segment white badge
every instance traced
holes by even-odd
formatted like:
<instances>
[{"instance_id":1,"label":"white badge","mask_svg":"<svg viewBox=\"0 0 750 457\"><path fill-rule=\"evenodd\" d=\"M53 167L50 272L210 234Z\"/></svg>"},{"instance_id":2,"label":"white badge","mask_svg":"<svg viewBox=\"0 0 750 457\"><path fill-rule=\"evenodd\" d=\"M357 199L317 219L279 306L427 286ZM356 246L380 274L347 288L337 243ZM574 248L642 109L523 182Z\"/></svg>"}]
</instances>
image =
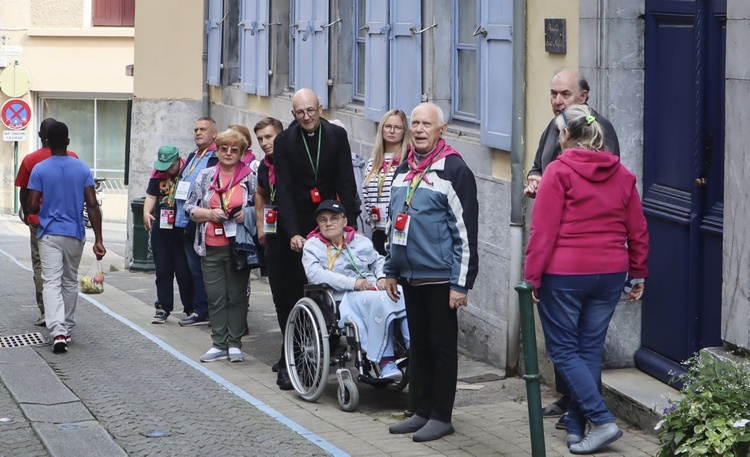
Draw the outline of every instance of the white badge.
<instances>
[{"instance_id":1,"label":"white badge","mask_svg":"<svg viewBox=\"0 0 750 457\"><path fill-rule=\"evenodd\" d=\"M374 228L378 229L385 230L387 225L387 203L378 203L372 208L377 210L370 213L374 224Z\"/></svg>"},{"instance_id":2,"label":"white badge","mask_svg":"<svg viewBox=\"0 0 750 457\"><path fill-rule=\"evenodd\" d=\"M187 200L188 194L191 186L191 182L187 181L179 181L177 189L175 195L175 199L180 200Z\"/></svg>"},{"instance_id":3,"label":"white badge","mask_svg":"<svg viewBox=\"0 0 750 457\"><path fill-rule=\"evenodd\" d=\"M393 239L391 240L393 244L398 245L407 246L407 240L408 232L410 224L410 216L401 213L397 215L397 220L398 221L394 222ZM403 221L400 220L402 216L405 216ZM402 229L396 228L398 227Z\"/></svg>"},{"instance_id":4,"label":"white badge","mask_svg":"<svg viewBox=\"0 0 750 457\"><path fill-rule=\"evenodd\" d=\"M237 225L236 221L232 220L228 220L223 223L223 224L225 235L225 236L229 238L231 237L235 237L237 232Z\"/></svg>"},{"instance_id":5,"label":"white badge","mask_svg":"<svg viewBox=\"0 0 750 457\"><path fill-rule=\"evenodd\" d=\"M268 205L264 207L263 231L267 234L277 234L277 208L274 206L268 206Z\"/></svg>"}]
</instances>

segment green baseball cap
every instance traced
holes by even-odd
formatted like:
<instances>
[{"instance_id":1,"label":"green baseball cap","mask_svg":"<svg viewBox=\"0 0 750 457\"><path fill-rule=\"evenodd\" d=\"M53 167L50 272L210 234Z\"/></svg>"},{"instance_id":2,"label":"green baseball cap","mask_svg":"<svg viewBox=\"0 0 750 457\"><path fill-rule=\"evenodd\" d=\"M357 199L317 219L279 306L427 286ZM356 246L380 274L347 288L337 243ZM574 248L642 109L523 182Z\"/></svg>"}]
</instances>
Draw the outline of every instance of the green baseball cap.
<instances>
[{"instance_id":1,"label":"green baseball cap","mask_svg":"<svg viewBox=\"0 0 750 457\"><path fill-rule=\"evenodd\" d=\"M175 161L179 159L179 149L174 146L167 145L159 148L157 160L154 163L154 168L159 171L165 171L169 169Z\"/></svg>"}]
</instances>

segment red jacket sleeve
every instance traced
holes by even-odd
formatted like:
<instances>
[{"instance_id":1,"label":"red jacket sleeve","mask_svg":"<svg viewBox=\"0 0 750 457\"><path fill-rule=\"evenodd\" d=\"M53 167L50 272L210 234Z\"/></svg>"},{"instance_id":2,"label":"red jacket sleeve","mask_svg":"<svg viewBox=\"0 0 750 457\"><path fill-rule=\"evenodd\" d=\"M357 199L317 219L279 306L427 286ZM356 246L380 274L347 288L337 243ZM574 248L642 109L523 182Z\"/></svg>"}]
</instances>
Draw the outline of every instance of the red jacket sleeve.
<instances>
[{"instance_id":1,"label":"red jacket sleeve","mask_svg":"<svg viewBox=\"0 0 750 457\"><path fill-rule=\"evenodd\" d=\"M557 168L553 162L546 172L540 184L532 212L532 221L530 238L527 247L524 274L525 280L533 284L535 288L541 287L541 278L548 266L553 253L561 221L565 192Z\"/></svg>"},{"instance_id":2,"label":"red jacket sleeve","mask_svg":"<svg viewBox=\"0 0 750 457\"><path fill-rule=\"evenodd\" d=\"M635 278L646 278L648 275L647 260L649 249L649 235L647 229L647 223L643 211L639 193L635 187L635 182L633 187L627 207L627 237L629 260L629 274Z\"/></svg>"}]
</instances>

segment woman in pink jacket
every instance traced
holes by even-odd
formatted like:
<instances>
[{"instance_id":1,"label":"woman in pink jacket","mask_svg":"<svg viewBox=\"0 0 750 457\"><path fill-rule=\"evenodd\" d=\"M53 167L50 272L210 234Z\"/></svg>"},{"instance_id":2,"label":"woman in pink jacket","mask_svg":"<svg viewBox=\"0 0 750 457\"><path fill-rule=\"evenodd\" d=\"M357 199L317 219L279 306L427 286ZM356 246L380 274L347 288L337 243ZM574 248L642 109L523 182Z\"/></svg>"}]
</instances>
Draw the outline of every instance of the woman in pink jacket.
<instances>
[{"instance_id":1,"label":"woman in pink jacket","mask_svg":"<svg viewBox=\"0 0 750 457\"><path fill-rule=\"evenodd\" d=\"M602 150L604 138L601 127L587 105L573 105L562 111L557 120L563 152L556 161L549 165L540 184L532 215L531 235L526 252L525 279L533 284L546 342L547 352L570 391L573 400L566 423L568 445L572 454L588 454L597 451L618 439L622 434L601 394L600 379L603 349L608 326L625 285L630 301L640 299L647 274L648 234L634 175L622 165L614 154ZM586 422L592 424L586 434Z\"/></svg>"}]
</instances>

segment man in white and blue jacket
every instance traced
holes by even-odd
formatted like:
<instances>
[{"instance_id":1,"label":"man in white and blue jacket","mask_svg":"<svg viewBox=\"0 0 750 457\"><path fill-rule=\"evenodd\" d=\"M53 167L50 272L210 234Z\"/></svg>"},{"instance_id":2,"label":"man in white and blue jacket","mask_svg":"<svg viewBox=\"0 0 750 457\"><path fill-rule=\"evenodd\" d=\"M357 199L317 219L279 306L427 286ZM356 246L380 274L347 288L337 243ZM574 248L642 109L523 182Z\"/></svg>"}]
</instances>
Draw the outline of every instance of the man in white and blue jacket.
<instances>
[{"instance_id":1,"label":"man in white and blue jacket","mask_svg":"<svg viewBox=\"0 0 750 457\"><path fill-rule=\"evenodd\" d=\"M397 284L403 285L411 342L410 360L419 362L417 385L419 393L415 415L408 420L390 427L390 433L414 433L413 440L418 442L436 440L454 432L451 417L455 396L458 364L457 341L458 330L457 309L468 304L467 293L472 287L478 271L477 237L478 227L478 211L477 190L474 175L458 153L445 143L442 137L447 128L442 110L433 103L422 103L412 111L410 128L412 145L406 159L396 170L391 191L388 251L384 268L387 292L395 301L398 297Z\"/></svg>"}]
</instances>

